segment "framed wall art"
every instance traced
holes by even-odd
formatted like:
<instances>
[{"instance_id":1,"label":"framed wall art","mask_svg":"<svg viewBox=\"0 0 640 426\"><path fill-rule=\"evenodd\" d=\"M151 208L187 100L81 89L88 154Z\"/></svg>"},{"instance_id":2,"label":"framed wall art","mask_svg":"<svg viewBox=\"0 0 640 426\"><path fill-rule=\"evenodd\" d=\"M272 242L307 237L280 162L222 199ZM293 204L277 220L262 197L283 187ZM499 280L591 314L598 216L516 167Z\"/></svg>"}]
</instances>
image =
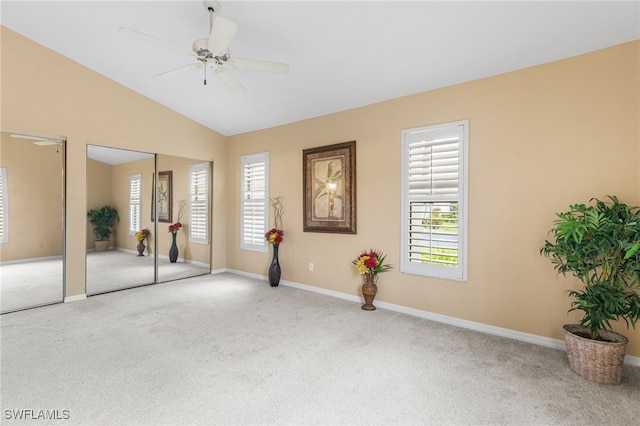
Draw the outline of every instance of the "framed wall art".
<instances>
[{"instance_id":1,"label":"framed wall art","mask_svg":"<svg viewBox=\"0 0 640 426\"><path fill-rule=\"evenodd\" d=\"M304 232L318 232L356 234L356 141L337 144L303 150L303 207L304 215L303 228Z\"/></svg>"},{"instance_id":2,"label":"framed wall art","mask_svg":"<svg viewBox=\"0 0 640 426\"><path fill-rule=\"evenodd\" d=\"M157 205L158 209L158 222L172 223L172 171L164 171L158 173L158 178L156 182L156 191L152 191L151 221L155 221L155 209L156 205L155 200L155 194L157 191L158 197Z\"/></svg>"}]
</instances>

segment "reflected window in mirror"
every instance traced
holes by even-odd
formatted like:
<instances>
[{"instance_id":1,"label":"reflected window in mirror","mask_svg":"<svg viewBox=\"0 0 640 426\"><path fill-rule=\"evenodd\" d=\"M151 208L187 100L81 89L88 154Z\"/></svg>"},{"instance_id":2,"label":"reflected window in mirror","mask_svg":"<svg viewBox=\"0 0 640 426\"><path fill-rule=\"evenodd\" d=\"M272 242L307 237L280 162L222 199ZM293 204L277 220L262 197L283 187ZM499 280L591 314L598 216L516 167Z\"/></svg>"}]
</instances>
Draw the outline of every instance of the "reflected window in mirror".
<instances>
[{"instance_id":1,"label":"reflected window in mirror","mask_svg":"<svg viewBox=\"0 0 640 426\"><path fill-rule=\"evenodd\" d=\"M129 177L129 228L129 235L135 235L137 231L141 229L141 208L142 186L142 174L136 174Z\"/></svg>"},{"instance_id":2,"label":"reflected window in mirror","mask_svg":"<svg viewBox=\"0 0 640 426\"><path fill-rule=\"evenodd\" d=\"M189 241L196 243L208 244L209 191L209 163L192 164L189 168L190 180L190 216Z\"/></svg>"}]
</instances>

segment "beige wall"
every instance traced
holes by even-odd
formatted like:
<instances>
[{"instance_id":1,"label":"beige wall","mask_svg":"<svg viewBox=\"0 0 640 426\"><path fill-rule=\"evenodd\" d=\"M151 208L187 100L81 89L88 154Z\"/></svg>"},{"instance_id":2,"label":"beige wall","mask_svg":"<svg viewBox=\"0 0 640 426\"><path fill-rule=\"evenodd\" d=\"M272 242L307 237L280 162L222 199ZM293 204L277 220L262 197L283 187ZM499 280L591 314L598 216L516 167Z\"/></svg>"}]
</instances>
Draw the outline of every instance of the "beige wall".
<instances>
[{"instance_id":1,"label":"beige wall","mask_svg":"<svg viewBox=\"0 0 640 426\"><path fill-rule=\"evenodd\" d=\"M97 209L107 205L113 205L112 190L112 166L92 159L87 159L86 179L87 183L87 212L92 209ZM93 228L87 219L86 224L87 228L86 235L86 244L87 249L94 249L95 236L93 233ZM110 246L115 246L115 239L116 233L114 232L110 239Z\"/></svg>"},{"instance_id":2,"label":"beige wall","mask_svg":"<svg viewBox=\"0 0 640 426\"><path fill-rule=\"evenodd\" d=\"M640 205L639 42L629 43L578 57L257 132L225 138L2 27L2 128L68 137L67 286L69 295L84 293L84 257L86 237L86 143L214 161L212 268L230 268L266 276L270 255L239 250L239 165L242 154L270 152L271 193L283 196L286 209L284 216L285 242L280 249L283 279L355 295L359 294L359 279L350 261L362 250L374 246L386 252L395 268L381 277L377 300L561 340L561 324L576 321L577 314L566 315L570 301L565 290L579 286L575 279L557 277L550 263L538 254L557 211L595 196L614 194L632 205ZM398 272L400 244L400 133L403 129L464 119L470 120L469 213L469 281L464 283L413 276ZM302 232L302 149L357 140L357 189L358 235L338 235ZM640 332L617 328L630 338L629 355L640 356ZM315 272L308 271L308 262L315 262Z\"/></svg>"},{"instance_id":3,"label":"beige wall","mask_svg":"<svg viewBox=\"0 0 640 426\"><path fill-rule=\"evenodd\" d=\"M91 144L192 158L204 161L217 161L214 170L214 197L212 238L213 244L212 269L224 268L226 264L226 208L225 204L226 138L76 63L6 28L1 26L1 98L2 106L0 127L4 130L38 135L59 136L67 139L67 216L66 238L67 252L66 296L71 296L85 293L85 255L87 243L87 202L86 145Z\"/></svg>"},{"instance_id":4,"label":"beige wall","mask_svg":"<svg viewBox=\"0 0 640 426\"><path fill-rule=\"evenodd\" d=\"M565 290L578 285L575 279L557 277L549 261L538 254L556 213L573 203L613 194L632 205L640 205L638 160L640 153L639 41L556 62L266 130L229 137L229 207L228 268L266 275L271 255L239 250L239 168L241 155L265 151L270 152L270 192L283 196L286 208L284 218L285 242L279 250L283 279L358 296L360 283L351 261L362 250L372 247L384 250L395 269L381 276L377 300L551 338L562 339L561 324L576 321L577 314L566 315L570 301ZM400 131L404 129L465 119L470 121L469 164L469 281L462 283L399 273L400 231ZM302 149L357 140L357 236L302 232ZM640 356L640 332L617 328L630 338L629 354ZM309 272L309 262L315 263L315 272Z\"/></svg>"},{"instance_id":5,"label":"beige wall","mask_svg":"<svg viewBox=\"0 0 640 426\"><path fill-rule=\"evenodd\" d=\"M0 245L0 262L63 255L63 151L57 146L39 146L32 143L33 141L13 138L7 133L2 133L0 143L0 167L6 168L8 203L8 242Z\"/></svg>"},{"instance_id":6,"label":"beige wall","mask_svg":"<svg viewBox=\"0 0 640 426\"><path fill-rule=\"evenodd\" d=\"M112 191L111 196L114 207L118 210L120 219L119 223L115 227L116 247L136 251L137 240L134 236L129 236L129 179L131 175L138 174L142 175L141 222L141 228L147 228L151 230L151 234L145 242L149 254L153 253L154 224L151 220L151 196L153 188L153 178L155 158L150 158L112 166L113 173L112 182Z\"/></svg>"}]
</instances>

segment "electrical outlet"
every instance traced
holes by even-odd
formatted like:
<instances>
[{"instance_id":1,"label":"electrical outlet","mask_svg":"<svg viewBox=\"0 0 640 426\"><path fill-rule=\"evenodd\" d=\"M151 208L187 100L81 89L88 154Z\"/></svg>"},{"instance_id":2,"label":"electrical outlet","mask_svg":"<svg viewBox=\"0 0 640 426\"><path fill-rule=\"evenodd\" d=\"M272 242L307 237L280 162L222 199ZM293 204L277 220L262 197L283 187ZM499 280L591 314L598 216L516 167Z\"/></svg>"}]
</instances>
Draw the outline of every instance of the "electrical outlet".
<instances>
[{"instance_id":1,"label":"electrical outlet","mask_svg":"<svg viewBox=\"0 0 640 426\"><path fill-rule=\"evenodd\" d=\"M314 264L315 263L311 262L309 264L309 271L314 271Z\"/></svg>"}]
</instances>

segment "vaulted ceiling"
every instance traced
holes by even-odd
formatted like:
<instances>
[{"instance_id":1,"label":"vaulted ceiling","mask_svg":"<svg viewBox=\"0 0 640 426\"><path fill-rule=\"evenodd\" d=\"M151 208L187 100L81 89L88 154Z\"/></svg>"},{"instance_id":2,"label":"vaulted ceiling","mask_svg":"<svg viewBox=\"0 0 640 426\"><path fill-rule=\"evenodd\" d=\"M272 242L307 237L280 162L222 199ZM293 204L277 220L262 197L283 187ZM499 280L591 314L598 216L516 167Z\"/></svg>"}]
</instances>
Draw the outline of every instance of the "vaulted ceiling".
<instances>
[{"instance_id":1,"label":"vaulted ceiling","mask_svg":"<svg viewBox=\"0 0 640 426\"><path fill-rule=\"evenodd\" d=\"M189 51L194 40L209 37L209 14L202 1L43 1L5 1L1 2L1 21L3 25L224 135L232 135L275 126L565 58L640 38L640 2L588 1L525 2L339 1L223 1L215 14L237 23L238 28L230 44L230 56L290 64L290 72L286 75L228 67L247 90L243 95L233 95L211 69L207 69L207 86L203 85L204 70L198 69L161 79L153 75L198 61L191 55L120 32L120 27L128 27L173 43Z\"/></svg>"}]
</instances>

